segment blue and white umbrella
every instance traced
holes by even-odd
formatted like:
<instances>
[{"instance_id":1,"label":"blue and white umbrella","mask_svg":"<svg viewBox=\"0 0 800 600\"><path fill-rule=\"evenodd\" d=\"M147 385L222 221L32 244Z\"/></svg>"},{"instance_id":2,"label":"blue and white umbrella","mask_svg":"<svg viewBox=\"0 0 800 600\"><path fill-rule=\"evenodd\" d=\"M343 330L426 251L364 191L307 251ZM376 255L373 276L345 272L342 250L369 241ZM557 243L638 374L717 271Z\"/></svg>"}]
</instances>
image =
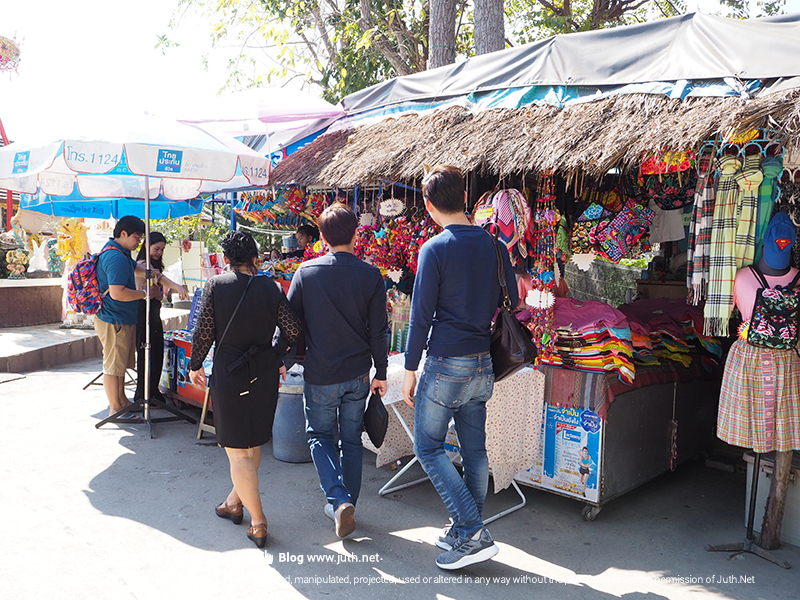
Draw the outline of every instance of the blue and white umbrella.
<instances>
[{"instance_id":1,"label":"blue and white umbrella","mask_svg":"<svg viewBox=\"0 0 800 600\"><path fill-rule=\"evenodd\" d=\"M149 267L151 199L163 197L171 201L190 201L202 193L253 186L267 186L269 176L269 160L232 138L213 135L196 126L146 115L127 121L117 116L105 122L100 119L77 128L77 135L62 136L55 141L27 144L16 142L0 149L0 188L26 194L65 197L75 194L91 203L95 199L122 198L143 200L146 229L146 263ZM146 421L150 424L149 405L150 302L146 302L146 357L144 368L145 393L144 404Z\"/></svg>"}]
</instances>

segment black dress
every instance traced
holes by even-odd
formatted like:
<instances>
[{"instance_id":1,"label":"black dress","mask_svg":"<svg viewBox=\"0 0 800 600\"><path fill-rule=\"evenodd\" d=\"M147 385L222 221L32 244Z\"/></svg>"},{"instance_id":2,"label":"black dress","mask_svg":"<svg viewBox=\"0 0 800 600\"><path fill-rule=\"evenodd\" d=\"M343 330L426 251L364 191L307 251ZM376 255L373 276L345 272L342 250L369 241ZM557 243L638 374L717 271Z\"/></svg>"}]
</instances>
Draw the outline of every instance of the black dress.
<instances>
[{"instance_id":1,"label":"black dress","mask_svg":"<svg viewBox=\"0 0 800 600\"><path fill-rule=\"evenodd\" d=\"M257 447L269 441L278 397L280 358L272 343L277 325L288 344L294 343L302 330L301 322L294 314L281 288L272 280L264 276L255 276L220 346L215 347L210 397L213 410L217 441L222 447L239 448ZM213 277L206 283L193 336L190 370L199 370L211 346L223 333L251 277L234 271Z\"/></svg>"}]
</instances>

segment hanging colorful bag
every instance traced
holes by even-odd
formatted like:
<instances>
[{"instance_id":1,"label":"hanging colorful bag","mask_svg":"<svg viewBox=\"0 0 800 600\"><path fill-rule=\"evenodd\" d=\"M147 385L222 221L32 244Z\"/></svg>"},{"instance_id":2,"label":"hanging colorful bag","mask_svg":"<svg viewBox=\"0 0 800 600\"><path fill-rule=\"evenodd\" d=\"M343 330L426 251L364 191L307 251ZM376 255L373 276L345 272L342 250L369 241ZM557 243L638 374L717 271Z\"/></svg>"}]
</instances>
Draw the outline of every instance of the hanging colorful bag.
<instances>
[{"instance_id":1,"label":"hanging colorful bag","mask_svg":"<svg viewBox=\"0 0 800 600\"><path fill-rule=\"evenodd\" d=\"M672 173L661 175L651 175L647 177L645 184L645 191L648 197L652 198L658 207L664 210L676 210L693 203L697 179L696 170L692 169L681 174L677 173Z\"/></svg>"},{"instance_id":2,"label":"hanging colorful bag","mask_svg":"<svg viewBox=\"0 0 800 600\"><path fill-rule=\"evenodd\" d=\"M747 331L746 341L750 344L755 346L779 350L795 349L798 343L798 314L800 314L800 290L794 289L800 279L800 270L786 287L780 286L770 287L762 273L755 266L750 267L762 287L756 293L756 300Z\"/></svg>"}]
</instances>

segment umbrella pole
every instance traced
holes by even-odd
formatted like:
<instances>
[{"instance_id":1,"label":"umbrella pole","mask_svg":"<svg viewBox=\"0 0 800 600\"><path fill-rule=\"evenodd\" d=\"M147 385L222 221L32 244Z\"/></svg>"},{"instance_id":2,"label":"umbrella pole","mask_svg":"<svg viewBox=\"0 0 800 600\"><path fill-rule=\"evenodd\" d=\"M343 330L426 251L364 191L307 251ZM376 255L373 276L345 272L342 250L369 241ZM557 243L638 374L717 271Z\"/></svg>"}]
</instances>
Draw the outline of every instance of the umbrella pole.
<instances>
[{"instance_id":1,"label":"umbrella pole","mask_svg":"<svg viewBox=\"0 0 800 600\"><path fill-rule=\"evenodd\" d=\"M145 176L144 204L145 214L145 248L146 270L145 287L147 294L145 298L146 308L144 363L144 418L148 424L149 434L152 439L152 425L150 417L150 398L151 394L150 383L151 357L150 353L151 343L150 337L151 305L149 296L150 292L152 274L150 252L150 219L149 176Z\"/></svg>"}]
</instances>

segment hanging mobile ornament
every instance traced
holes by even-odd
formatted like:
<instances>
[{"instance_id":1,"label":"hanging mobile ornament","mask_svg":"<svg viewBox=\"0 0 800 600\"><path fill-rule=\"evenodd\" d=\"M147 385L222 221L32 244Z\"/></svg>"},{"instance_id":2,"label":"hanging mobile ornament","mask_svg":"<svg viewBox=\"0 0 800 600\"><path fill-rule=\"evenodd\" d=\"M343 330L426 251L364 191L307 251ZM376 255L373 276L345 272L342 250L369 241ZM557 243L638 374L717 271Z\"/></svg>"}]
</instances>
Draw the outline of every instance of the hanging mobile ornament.
<instances>
[{"instance_id":1,"label":"hanging mobile ornament","mask_svg":"<svg viewBox=\"0 0 800 600\"><path fill-rule=\"evenodd\" d=\"M533 338L541 357L548 354L553 350L554 335L555 275L555 245L556 227L560 217L555 207L555 196L553 192L553 176L549 173L540 175L537 197L531 227L532 253L533 267L528 271L532 279L532 289L525 301L531 308L532 318L528 325L533 334Z\"/></svg>"}]
</instances>

